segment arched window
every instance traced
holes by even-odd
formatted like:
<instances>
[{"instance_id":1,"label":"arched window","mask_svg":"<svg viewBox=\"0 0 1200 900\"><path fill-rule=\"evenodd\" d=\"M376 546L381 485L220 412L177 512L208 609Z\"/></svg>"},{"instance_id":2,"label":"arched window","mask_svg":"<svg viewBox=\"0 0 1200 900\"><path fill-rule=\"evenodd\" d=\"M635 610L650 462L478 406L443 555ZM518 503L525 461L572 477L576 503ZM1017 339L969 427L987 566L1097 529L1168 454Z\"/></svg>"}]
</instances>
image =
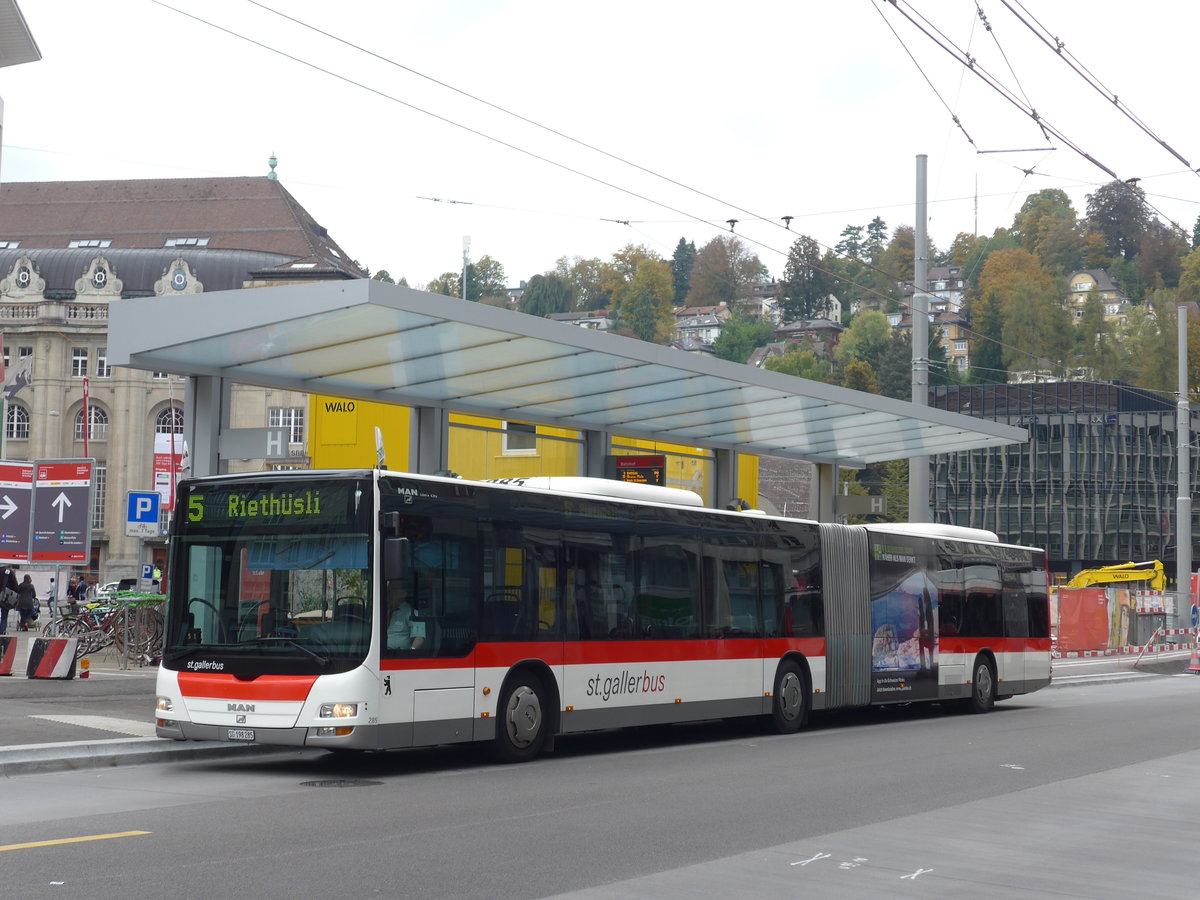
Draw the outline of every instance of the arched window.
<instances>
[{"instance_id":1,"label":"arched window","mask_svg":"<svg viewBox=\"0 0 1200 900\"><path fill-rule=\"evenodd\" d=\"M100 440L106 440L107 436L108 420L107 414L97 406L89 405L88 410L88 416L90 425L88 431L88 439L93 441ZM75 416L74 433L74 439L81 442L84 438L84 427L83 410L82 406Z\"/></svg>"},{"instance_id":2,"label":"arched window","mask_svg":"<svg viewBox=\"0 0 1200 900\"><path fill-rule=\"evenodd\" d=\"M7 439L25 440L29 438L29 432L30 418L28 410L22 406L14 404L8 407L5 426Z\"/></svg>"},{"instance_id":3,"label":"arched window","mask_svg":"<svg viewBox=\"0 0 1200 900\"><path fill-rule=\"evenodd\" d=\"M169 407L156 416L155 433L160 434L183 434L184 417L182 410L178 407Z\"/></svg>"}]
</instances>

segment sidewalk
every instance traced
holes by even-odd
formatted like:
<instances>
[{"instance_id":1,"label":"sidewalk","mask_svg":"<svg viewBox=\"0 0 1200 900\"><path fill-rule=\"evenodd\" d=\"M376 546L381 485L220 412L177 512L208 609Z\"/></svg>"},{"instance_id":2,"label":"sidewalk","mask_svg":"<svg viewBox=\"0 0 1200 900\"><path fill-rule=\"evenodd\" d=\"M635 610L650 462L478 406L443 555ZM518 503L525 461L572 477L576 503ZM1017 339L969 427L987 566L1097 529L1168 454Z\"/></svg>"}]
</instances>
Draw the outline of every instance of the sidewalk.
<instances>
[{"instance_id":1,"label":"sidewalk","mask_svg":"<svg viewBox=\"0 0 1200 900\"><path fill-rule=\"evenodd\" d=\"M74 679L28 679L25 673L30 648L40 633L31 632L10 633L18 641L16 662L11 676L0 676L0 777L39 772L81 769L218 756L247 756L266 751L291 748L267 748L217 742L179 742L156 738L153 723L157 666L125 665L119 654L110 648L90 657L90 676L80 679L78 663Z\"/></svg>"}]
</instances>

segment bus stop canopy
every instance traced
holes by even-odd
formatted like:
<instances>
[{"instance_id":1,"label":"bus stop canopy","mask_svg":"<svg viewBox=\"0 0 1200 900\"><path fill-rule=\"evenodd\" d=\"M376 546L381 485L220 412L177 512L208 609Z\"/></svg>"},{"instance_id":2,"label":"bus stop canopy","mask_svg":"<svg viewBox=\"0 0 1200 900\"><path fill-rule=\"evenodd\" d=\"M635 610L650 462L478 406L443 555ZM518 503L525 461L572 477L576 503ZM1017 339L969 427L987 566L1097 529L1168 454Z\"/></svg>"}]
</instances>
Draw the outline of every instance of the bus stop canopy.
<instances>
[{"instance_id":1,"label":"bus stop canopy","mask_svg":"<svg viewBox=\"0 0 1200 900\"><path fill-rule=\"evenodd\" d=\"M369 280L353 280L162 297L122 299L109 307L110 364L189 376L213 376L240 383L459 412L718 449L859 467L872 462L1024 442L1027 432L1017 427L816 382L497 308Z\"/></svg>"}]
</instances>

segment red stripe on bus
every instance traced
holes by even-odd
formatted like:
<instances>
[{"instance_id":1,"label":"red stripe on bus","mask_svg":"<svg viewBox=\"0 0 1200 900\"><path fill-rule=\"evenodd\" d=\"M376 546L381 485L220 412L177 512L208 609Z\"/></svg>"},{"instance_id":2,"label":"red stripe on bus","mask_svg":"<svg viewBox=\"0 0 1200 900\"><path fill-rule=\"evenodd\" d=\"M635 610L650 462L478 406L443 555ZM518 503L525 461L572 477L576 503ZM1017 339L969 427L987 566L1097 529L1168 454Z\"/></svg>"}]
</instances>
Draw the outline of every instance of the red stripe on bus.
<instances>
[{"instance_id":1,"label":"red stripe on bus","mask_svg":"<svg viewBox=\"0 0 1200 900\"><path fill-rule=\"evenodd\" d=\"M304 701L307 697L318 676L261 676L251 681L242 681L229 674L180 672L178 676L180 690L184 697L239 700L280 701Z\"/></svg>"},{"instance_id":2,"label":"red stripe on bus","mask_svg":"<svg viewBox=\"0 0 1200 900\"><path fill-rule=\"evenodd\" d=\"M462 668L499 668L508 667L523 659L540 659L552 666L645 663L768 658L778 658L789 652L799 652L809 657L822 657L826 651L824 638L773 638L767 639L648 641L541 642L479 643L473 653L460 658L433 658L411 657L380 660L380 667L383 671Z\"/></svg>"},{"instance_id":3,"label":"red stripe on bus","mask_svg":"<svg viewBox=\"0 0 1200 900\"><path fill-rule=\"evenodd\" d=\"M1015 653L1026 652L1038 652L1049 653L1051 646L1051 639L1022 637L1004 638L968 638L953 636L941 636L938 640L939 653L976 653L987 648L995 652Z\"/></svg>"}]
</instances>

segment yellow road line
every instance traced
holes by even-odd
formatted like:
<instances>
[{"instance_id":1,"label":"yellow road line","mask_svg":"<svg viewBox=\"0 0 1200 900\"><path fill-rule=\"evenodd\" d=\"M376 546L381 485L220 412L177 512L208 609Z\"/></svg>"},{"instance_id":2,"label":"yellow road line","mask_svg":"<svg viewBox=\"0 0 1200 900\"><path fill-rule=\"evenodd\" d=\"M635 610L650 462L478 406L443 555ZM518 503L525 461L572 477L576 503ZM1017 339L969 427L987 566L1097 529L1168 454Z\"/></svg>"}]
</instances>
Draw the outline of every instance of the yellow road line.
<instances>
[{"instance_id":1,"label":"yellow road line","mask_svg":"<svg viewBox=\"0 0 1200 900\"><path fill-rule=\"evenodd\" d=\"M94 841L152 834L147 831L129 831L125 832L102 834L24 843L5 845L0 845L0 852L16 850Z\"/></svg>"}]
</instances>

